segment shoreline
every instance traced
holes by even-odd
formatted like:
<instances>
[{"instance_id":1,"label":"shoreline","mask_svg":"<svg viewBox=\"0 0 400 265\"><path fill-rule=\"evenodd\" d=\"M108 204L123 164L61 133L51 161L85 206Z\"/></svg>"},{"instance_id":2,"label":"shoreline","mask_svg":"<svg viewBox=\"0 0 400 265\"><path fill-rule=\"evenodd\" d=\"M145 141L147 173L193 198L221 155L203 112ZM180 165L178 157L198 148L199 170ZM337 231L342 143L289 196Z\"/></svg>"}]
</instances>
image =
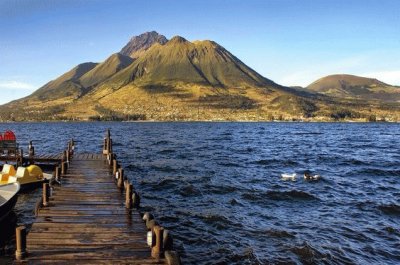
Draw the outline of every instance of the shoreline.
<instances>
[{"instance_id":1,"label":"shoreline","mask_svg":"<svg viewBox=\"0 0 400 265\"><path fill-rule=\"evenodd\" d=\"M387 123L396 124L400 123L400 121L373 121L351 120L341 120L337 121L331 120L297 120L293 121L285 120L284 121L280 120L269 121L265 120L142 120L122 121L102 120L98 121L88 120L40 120L42 121L34 120L27 120L25 121L0 121L0 123L6 124L8 123L12 124L13 123L359 123L357 124L364 123L378 124Z\"/></svg>"}]
</instances>

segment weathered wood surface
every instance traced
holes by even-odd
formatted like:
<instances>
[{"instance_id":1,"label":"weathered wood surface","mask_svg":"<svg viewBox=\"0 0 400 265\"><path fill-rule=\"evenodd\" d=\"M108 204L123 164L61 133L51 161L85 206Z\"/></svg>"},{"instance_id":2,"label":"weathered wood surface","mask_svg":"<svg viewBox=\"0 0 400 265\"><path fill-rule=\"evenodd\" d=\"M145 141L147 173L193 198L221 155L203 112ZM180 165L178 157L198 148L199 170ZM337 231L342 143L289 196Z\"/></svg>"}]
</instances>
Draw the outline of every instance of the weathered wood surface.
<instances>
[{"instance_id":1,"label":"weathered wood surface","mask_svg":"<svg viewBox=\"0 0 400 265\"><path fill-rule=\"evenodd\" d=\"M49 200L49 206L41 209L27 236L27 247L28 255L22 263L35 264L165 264L165 260L152 258L151 251L146 242L146 227L139 213L135 210L126 209L124 205L124 194L117 188L111 175L107 164L102 155L84 154L76 154L71 162L66 175L62 177L62 186L55 187L52 195Z\"/></svg>"},{"instance_id":2,"label":"weathered wood surface","mask_svg":"<svg viewBox=\"0 0 400 265\"><path fill-rule=\"evenodd\" d=\"M37 154L33 156L29 156L28 154L24 154L23 157L24 161L33 161L36 163L59 163L62 159L62 154ZM0 154L0 161L15 161L21 156L17 155Z\"/></svg>"}]
</instances>

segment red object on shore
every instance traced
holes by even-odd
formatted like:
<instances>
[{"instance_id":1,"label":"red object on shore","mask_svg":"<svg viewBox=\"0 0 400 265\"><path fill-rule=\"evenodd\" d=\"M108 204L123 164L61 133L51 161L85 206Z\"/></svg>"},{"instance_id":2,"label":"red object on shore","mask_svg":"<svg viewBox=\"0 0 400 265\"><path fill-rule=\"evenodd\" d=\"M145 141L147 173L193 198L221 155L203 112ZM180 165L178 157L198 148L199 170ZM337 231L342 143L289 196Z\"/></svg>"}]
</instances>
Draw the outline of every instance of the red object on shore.
<instances>
[{"instance_id":1,"label":"red object on shore","mask_svg":"<svg viewBox=\"0 0 400 265\"><path fill-rule=\"evenodd\" d=\"M14 141L16 140L16 136L15 136L14 132L10 131L12 130L7 130L4 134L4 136L0 138L0 140L10 140Z\"/></svg>"}]
</instances>

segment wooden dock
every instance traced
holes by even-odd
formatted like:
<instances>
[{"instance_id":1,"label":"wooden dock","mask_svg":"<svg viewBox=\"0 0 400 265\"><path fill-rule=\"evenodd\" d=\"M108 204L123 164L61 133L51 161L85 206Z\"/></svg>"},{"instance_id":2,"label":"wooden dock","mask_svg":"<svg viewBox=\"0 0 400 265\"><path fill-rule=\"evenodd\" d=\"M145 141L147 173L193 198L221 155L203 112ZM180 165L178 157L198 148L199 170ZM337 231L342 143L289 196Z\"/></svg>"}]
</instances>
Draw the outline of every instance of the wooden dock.
<instances>
[{"instance_id":1,"label":"wooden dock","mask_svg":"<svg viewBox=\"0 0 400 265\"><path fill-rule=\"evenodd\" d=\"M18 264L181 264L176 252L172 248L172 241L165 236L169 234L152 218L147 218L147 222L143 222L143 217L134 206L138 206L138 198L134 203L136 193L130 183L124 178L122 169L111 152L111 148L106 146L105 154L74 154L60 177L61 185L54 185L50 193L48 184L44 184L43 191L42 206L37 212L37 216L25 240L25 227L16 228L17 248L16 255ZM145 213L147 217L152 215Z\"/></svg>"},{"instance_id":2,"label":"wooden dock","mask_svg":"<svg viewBox=\"0 0 400 265\"><path fill-rule=\"evenodd\" d=\"M55 165L60 163L62 159L63 154L59 153L61 154L39 154L32 156L28 154L23 154L22 158L22 160L20 155L19 154L15 155L10 155L4 154L0 155L0 161L9 162L11 162L19 165L20 164L24 165L29 164L38 164Z\"/></svg>"}]
</instances>

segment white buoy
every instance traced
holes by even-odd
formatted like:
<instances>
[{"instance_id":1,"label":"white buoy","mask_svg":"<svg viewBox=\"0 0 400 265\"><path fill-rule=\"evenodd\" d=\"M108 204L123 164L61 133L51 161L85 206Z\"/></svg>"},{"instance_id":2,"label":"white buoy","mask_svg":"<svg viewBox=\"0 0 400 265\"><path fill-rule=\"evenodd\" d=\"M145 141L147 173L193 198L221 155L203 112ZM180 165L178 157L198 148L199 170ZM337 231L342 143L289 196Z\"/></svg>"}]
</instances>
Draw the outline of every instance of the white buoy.
<instances>
[{"instance_id":1,"label":"white buoy","mask_svg":"<svg viewBox=\"0 0 400 265\"><path fill-rule=\"evenodd\" d=\"M152 231L148 231L147 234L147 245L150 247L152 247L153 243L153 233Z\"/></svg>"},{"instance_id":2,"label":"white buoy","mask_svg":"<svg viewBox=\"0 0 400 265\"><path fill-rule=\"evenodd\" d=\"M288 180L295 181L297 176L297 174L296 173L290 174L282 173L284 174L281 174L282 181L283 180Z\"/></svg>"}]
</instances>

